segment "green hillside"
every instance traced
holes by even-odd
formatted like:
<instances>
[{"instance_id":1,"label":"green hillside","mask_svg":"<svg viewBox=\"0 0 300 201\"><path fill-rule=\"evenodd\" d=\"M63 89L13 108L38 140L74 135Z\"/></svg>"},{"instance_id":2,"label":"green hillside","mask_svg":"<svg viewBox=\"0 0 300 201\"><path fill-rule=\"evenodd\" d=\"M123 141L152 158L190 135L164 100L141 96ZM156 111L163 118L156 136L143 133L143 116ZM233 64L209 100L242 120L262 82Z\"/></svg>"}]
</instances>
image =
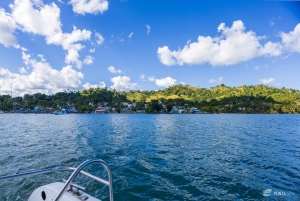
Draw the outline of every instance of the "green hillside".
<instances>
[{"instance_id":1,"label":"green hillside","mask_svg":"<svg viewBox=\"0 0 300 201\"><path fill-rule=\"evenodd\" d=\"M272 87L263 85L231 87L222 84L209 89L205 88L201 88L185 85L178 85L172 86L163 90L153 91L137 91L119 92L115 90L110 90L106 88L99 88L73 92L61 92L51 95L45 95L39 93L22 97L16 97L12 98L8 95L4 95L0 96L0 110L10 111L12 109L32 109L38 106L40 108L49 108L68 107L72 106L78 108L91 105L90 110L99 105L105 105L111 108L120 108L124 107L122 102L135 103L136 107L132 110L144 110L148 113L163 111L167 112L171 110L173 106L184 106L187 108L196 107L202 111L209 113L300 113L300 94L299 90Z\"/></svg>"}]
</instances>

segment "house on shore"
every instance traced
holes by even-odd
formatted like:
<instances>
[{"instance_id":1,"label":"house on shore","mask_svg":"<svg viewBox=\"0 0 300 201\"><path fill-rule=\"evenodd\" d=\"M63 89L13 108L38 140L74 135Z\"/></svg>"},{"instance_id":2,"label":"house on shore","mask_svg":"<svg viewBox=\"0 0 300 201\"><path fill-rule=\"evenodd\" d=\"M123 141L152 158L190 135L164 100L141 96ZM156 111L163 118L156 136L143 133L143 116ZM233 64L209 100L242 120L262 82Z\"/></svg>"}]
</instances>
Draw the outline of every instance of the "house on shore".
<instances>
[{"instance_id":1,"label":"house on shore","mask_svg":"<svg viewBox=\"0 0 300 201\"><path fill-rule=\"evenodd\" d=\"M201 112L201 111L194 107L193 107L190 109L190 113L193 114L200 114Z\"/></svg>"},{"instance_id":2,"label":"house on shore","mask_svg":"<svg viewBox=\"0 0 300 201\"><path fill-rule=\"evenodd\" d=\"M246 109L246 107L238 107L237 109L241 111L245 111Z\"/></svg>"},{"instance_id":3,"label":"house on shore","mask_svg":"<svg viewBox=\"0 0 300 201\"><path fill-rule=\"evenodd\" d=\"M107 111L106 107L104 107L100 106L96 108L94 112L99 114L108 113L108 109Z\"/></svg>"},{"instance_id":4,"label":"house on shore","mask_svg":"<svg viewBox=\"0 0 300 201\"><path fill-rule=\"evenodd\" d=\"M177 106L179 107L173 106L170 112L172 114L181 114L185 113L185 107L183 106Z\"/></svg>"}]
</instances>

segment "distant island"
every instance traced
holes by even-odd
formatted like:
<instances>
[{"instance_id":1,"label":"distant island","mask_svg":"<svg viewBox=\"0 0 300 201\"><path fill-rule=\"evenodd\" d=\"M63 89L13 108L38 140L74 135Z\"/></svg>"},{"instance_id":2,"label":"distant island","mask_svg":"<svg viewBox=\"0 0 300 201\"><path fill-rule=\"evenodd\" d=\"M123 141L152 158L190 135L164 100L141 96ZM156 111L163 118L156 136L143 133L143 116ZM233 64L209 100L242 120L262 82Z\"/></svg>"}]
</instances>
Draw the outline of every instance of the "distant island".
<instances>
[{"instance_id":1,"label":"distant island","mask_svg":"<svg viewBox=\"0 0 300 201\"><path fill-rule=\"evenodd\" d=\"M155 91L153 90L149 91L131 90L126 92L122 92L105 88L91 88L87 90L80 91L60 92L52 95L48 95L37 93L31 95L27 94L22 97L12 97L9 95L0 95L0 111L19 113L51 113L56 110L66 110L71 113L167 113L261 113L271 113L275 114L284 113L289 113L296 114L300 113L300 91L295 89L277 88L264 85L230 87L223 84L209 88L211 89L190 86L188 85L175 85L162 90Z\"/></svg>"}]
</instances>

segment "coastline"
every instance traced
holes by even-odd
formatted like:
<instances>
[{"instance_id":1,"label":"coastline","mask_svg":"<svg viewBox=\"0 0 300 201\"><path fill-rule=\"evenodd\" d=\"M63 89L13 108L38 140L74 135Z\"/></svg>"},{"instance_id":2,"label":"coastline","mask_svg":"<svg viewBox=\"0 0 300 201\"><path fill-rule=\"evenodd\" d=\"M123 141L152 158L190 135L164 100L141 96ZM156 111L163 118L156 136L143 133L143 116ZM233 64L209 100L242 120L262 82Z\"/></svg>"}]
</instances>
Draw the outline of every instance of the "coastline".
<instances>
[{"instance_id":1,"label":"coastline","mask_svg":"<svg viewBox=\"0 0 300 201\"><path fill-rule=\"evenodd\" d=\"M300 113L202 113L198 114L184 113L179 114L165 113L68 113L68 115L112 115L110 114L117 115L125 115L123 114L130 115L211 115L236 114L251 115L255 114L259 114L282 115L299 115ZM53 113L20 113L6 112L1 114L13 114L26 115L26 114L30 115L34 114L41 115L53 115Z\"/></svg>"}]
</instances>

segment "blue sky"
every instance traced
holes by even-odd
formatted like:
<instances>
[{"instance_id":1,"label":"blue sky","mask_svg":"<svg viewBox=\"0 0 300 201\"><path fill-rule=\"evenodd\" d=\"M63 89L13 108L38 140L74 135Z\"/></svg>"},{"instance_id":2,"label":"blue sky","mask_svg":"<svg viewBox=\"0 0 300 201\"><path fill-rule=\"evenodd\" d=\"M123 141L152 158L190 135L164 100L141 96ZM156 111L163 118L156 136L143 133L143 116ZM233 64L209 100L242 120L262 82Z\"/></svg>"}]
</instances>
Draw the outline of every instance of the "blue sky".
<instances>
[{"instance_id":1,"label":"blue sky","mask_svg":"<svg viewBox=\"0 0 300 201\"><path fill-rule=\"evenodd\" d=\"M14 92L14 96L38 92L50 94L66 90L80 90L92 87L106 87L119 90L156 90L180 83L208 88L221 83L231 86L266 84L272 86L300 89L299 69L300 59L300 1L200 1L110 0L11 0L11 1L0 1L0 94L8 94L12 88Z\"/></svg>"}]
</instances>

